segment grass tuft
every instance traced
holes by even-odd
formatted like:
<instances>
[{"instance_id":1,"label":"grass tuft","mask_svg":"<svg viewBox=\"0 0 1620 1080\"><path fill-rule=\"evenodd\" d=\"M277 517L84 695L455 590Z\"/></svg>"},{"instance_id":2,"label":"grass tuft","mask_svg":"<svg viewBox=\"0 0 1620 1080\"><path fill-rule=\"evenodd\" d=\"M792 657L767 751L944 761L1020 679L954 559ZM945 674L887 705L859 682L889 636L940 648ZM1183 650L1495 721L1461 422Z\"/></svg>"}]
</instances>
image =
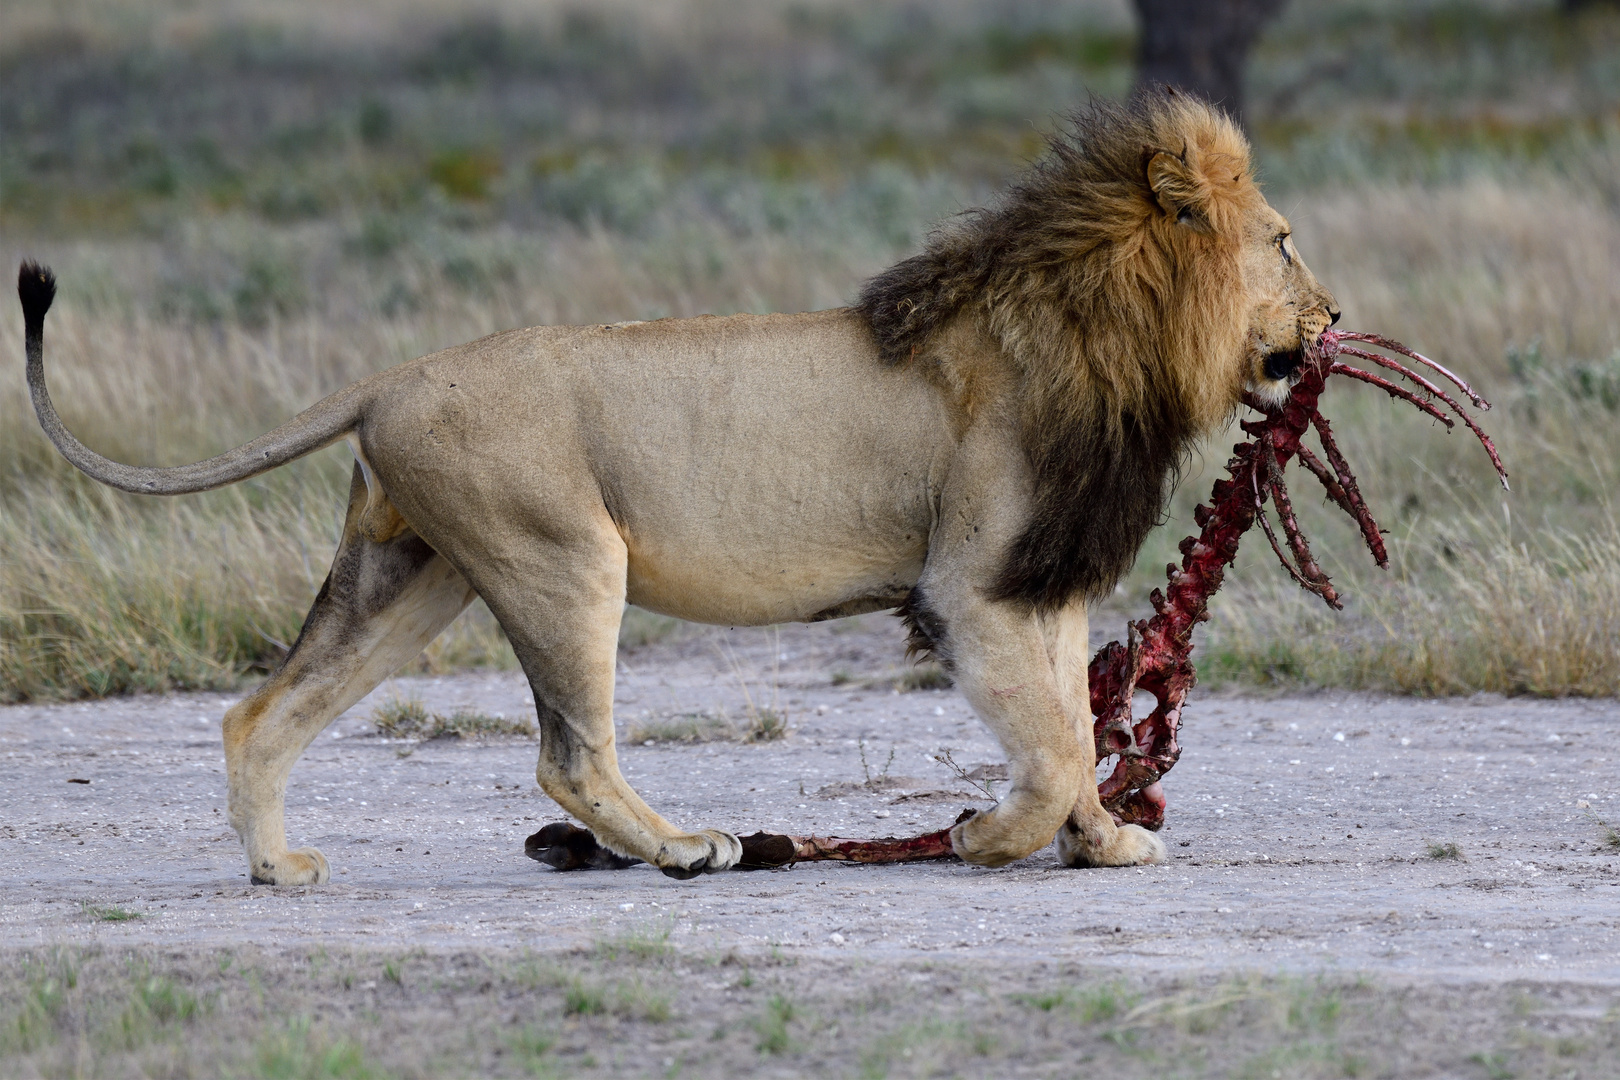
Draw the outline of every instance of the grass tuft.
<instances>
[{"instance_id":1,"label":"grass tuft","mask_svg":"<svg viewBox=\"0 0 1620 1080\"><path fill-rule=\"evenodd\" d=\"M668 718L648 720L634 724L628 729L625 737L627 742L634 745L646 743L698 743L738 739L738 730L732 722L722 716L706 712L681 713Z\"/></svg>"},{"instance_id":2,"label":"grass tuft","mask_svg":"<svg viewBox=\"0 0 1620 1080\"><path fill-rule=\"evenodd\" d=\"M931 662L917 664L903 671L894 681L895 688L905 692L924 690L945 690L951 688L954 684L953 680L940 664Z\"/></svg>"},{"instance_id":3,"label":"grass tuft","mask_svg":"<svg viewBox=\"0 0 1620 1080\"><path fill-rule=\"evenodd\" d=\"M308 1016L289 1019L282 1027L265 1032L257 1042L256 1073L263 1080L371 1080L379 1074L367 1062L364 1050L357 1042L344 1038L328 1042L320 1031L313 1030Z\"/></svg>"},{"instance_id":4,"label":"grass tuft","mask_svg":"<svg viewBox=\"0 0 1620 1080\"><path fill-rule=\"evenodd\" d=\"M793 1045L788 1026L798 1015L798 1008L787 998L779 994L773 996L767 1001L765 1010L754 1019L753 1025L758 1037L756 1048L762 1053L769 1055L781 1055L787 1053Z\"/></svg>"},{"instance_id":5,"label":"grass tuft","mask_svg":"<svg viewBox=\"0 0 1620 1080\"><path fill-rule=\"evenodd\" d=\"M1427 846L1427 856L1433 860L1460 860L1464 857L1459 845L1454 842L1430 842Z\"/></svg>"},{"instance_id":6,"label":"grass tuft","mask_svg":"<svg viewBox=\"0 0 1620 1080\"><path fill-rule=\"evenodd\" d=\"M599 988L576 981L565 993L564 1012L569 1015L597 1015L607 1012L607 999Z\"/></svg>"},{"instance_id":7,"label":"grass tuft","mask_svg":"<svg viewBox=\"0 0 1620 1080\"><path fill-rule=\"evenodd\" d=\"M121 922L132 921L143 917L143 913L130 909L126 909L114 906L100 906L85 904L81 906L85 915L93 921L106 922Z\"/></svg>"},{"instance_id":8,"label":"grass tuft","mask_svg":"<svg viewBox=\"0 0 1620 1080\"><path fill-rule=\"evenodd\" d=\"M380 706L373 712L372 721L380 734L392 738L428 739L499 736L535 737L536 728L525 720L509 720L500 715L490 715L471 710L459 709L446 716L429 711L418 698L395 698Z\"/></svg>"}]
</instances>

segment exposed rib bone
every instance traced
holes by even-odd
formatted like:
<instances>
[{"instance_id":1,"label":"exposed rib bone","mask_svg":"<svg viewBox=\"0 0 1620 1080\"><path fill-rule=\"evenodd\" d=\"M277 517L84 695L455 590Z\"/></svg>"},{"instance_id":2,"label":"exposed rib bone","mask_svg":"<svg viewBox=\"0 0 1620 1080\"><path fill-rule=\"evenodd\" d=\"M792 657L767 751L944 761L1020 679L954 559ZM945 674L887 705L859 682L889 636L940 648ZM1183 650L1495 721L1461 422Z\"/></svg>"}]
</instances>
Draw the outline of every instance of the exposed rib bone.
<instances>
[{"instance_id":1,"label":"exposed rib bone","mask_svg":"<svg viewBox=\"0 0 1620 1080\"><path fill-rule=\"evenodd\" d=\"M1377 375L1344 363L1335 361L1330 368L1330 372L1343 374L1378 387L1393 397L1407 401L1424 412L1443 423L1448 429L1454 427L1454 421L1436 406L1409 390Z\"/></svg>"},{"instance_id":2,"label":"exposed rib bone","mask_svg":"<svg viewBox=\"0 0 1620 1080\"><path fill-rule=\"evenodd\" d=\"M1312 583L1297 569L1284 552L1263 509L1261 489L1257 476L1254 481L1256 517L1281 565L1300 586L1308 591L1317 592Z\"/></svg>"},{"instance_id":3,"label":"exposed rib bone","mask_svg":"<svg viewBox=\"0 0 1620 1080\"><path fill-rule=\"evenodd\" d=\"M1327 419L1318 412L1313 413L1312 422L1324 451L1349 504L1349 511L1358 523L1365 541L1378 566L1382 569L1388 569L1388 558L1381 530L1362 497L1356 480L1334 439ZM1301 447L1301 461L1305 460L1306 449Z\"/></svg>"},{"instance_id":4,"label":"exposed rib bone","mask_svg":"<svg viewBox=\"0 0 1620 1080\"><path fill-rule=\"evenodd\" d=\"M1416 382L1445 402L1484 445L1499 473L1504 487L1508 487L1506 475L1492 443L1468 412L1445 391L1420 375L1389 359L1363 350L1340 346L1339 352L1370 360L1392 370L1397 371Z\"/></svg>"},{"instance_id":5,"label":"exposed rib bone","mask_svg":"<svg viewBox=\"0 0 1620 1080\"><path fill-rule=\"evenodd\" d=\"M1437 372L1457 386L1480 409L1487 411L1492 407L1488 401L1474 391L1471 386L1444 366L1397 341L1370 333L1343 331L1328 331L1335 341L1351 340L1365 343L1394 351L1413 359Z\"/></svg>"}]
</instances>

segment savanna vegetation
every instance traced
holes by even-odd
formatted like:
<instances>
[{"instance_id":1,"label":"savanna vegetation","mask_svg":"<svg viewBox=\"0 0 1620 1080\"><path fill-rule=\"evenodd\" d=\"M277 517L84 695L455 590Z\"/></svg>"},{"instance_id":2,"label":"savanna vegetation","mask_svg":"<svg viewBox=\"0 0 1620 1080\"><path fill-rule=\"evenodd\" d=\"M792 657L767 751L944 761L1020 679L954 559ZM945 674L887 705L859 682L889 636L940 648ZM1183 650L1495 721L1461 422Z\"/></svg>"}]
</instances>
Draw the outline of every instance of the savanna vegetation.
<instances>
[{"instance_id":1,"label":"savanna vegetation","mask_svg":"<svg viewBox=\"0 0 1620 1080\"><path fill-rule=\"evenodd\" d=\"M1469 1013L1457 1015L1454 987L1385 985L1347 976L1234 975L1217 978L1130 978L1068 964L1028 966L943 960L843 964L781 954L694 953L671 948L655 925L569 953L222 949L188 954L112 946L23 951L5 956L0 996L0 1053L9 1075L309 1078L333 1080L460 1075L514 1077L814 1075L889 1077L1071 1075L1078 1060L1111 1077L1556 1077L1598 1075L1615 1054L1617 1026L1601 990L1508 985L1471 987Z\"/></svg>"},{"instance_id":2,"label":"savanna vegetation","mask_svg":"<svg viewBox=\"0 0 1620 1080\"><path fill-rule=\"evenodd\" d=\"M770 0L503 4L496 0L195 5L177 0L13 0L0 8L0 264L33 255L55 265L63 290L47 329L53 392L68 424L98 450L132 461L178 464L244 440L360 374L512 325L827 307L850 301L863 277L913 249L932 221L987 199L1033 155L1067 108L1128 90L1134 29L1124 2ZM1325 405L1390 537L1392 571L1377 572L1334 513L1303 507L1324 564L1353 599L1342 616L1317 609L1251 541L1198 651L1205 680L1322 684L1424 692L1620 693L1620 529L1614 504L1620 423L1620 12L1520 0L1294 0L1254 52L1248 105L1261 173L1318 275L1339 295L1348 327L1379 330L1445 358L1498 404L1486 420L1515 478L1505 497L1469 438L1432 429L1365 387L1332 386ZM123 497L75 475L36 430L22 377L20 316L0 317L0 701L228 685L277 661L326 571L351 464L341 447L226 491L172 501ZM1108 637L1139 610L1224 457L1220 440L1189 465L1170 517L1097 627ZM427 669L512 662L497 627L476 607L419 661ZM638 615L626 633L644 642L669 624Z\"/></svg>"}]
</instances>

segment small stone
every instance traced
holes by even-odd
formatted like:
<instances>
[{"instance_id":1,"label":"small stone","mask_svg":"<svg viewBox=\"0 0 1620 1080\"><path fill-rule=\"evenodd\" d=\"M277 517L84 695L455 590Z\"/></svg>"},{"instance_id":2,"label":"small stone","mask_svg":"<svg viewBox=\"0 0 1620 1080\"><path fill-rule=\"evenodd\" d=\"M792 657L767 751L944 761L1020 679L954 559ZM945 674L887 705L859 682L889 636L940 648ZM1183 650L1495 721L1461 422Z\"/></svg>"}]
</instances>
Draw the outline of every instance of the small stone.
<instances>
[{"instance_id":1,"label":"small stone","mask_svg":"<svg viewBox=\"0 0 1620 1080\"><path fill-rule=\"evenodd\" d=\"M843 945L845 942L845 938L839 933L834 932L828 938L829 942L835 945Z\"/></svg>"}]
</instances>

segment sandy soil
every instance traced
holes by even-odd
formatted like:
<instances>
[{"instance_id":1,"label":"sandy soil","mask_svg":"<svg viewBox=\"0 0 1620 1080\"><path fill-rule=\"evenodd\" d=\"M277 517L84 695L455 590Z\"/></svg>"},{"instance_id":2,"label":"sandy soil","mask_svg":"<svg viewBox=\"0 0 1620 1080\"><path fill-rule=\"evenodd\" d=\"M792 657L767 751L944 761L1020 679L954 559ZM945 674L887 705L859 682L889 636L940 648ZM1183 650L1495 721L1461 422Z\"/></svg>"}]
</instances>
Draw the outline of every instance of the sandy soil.
<instances>
[{"instance_id":1,"label":"sandy soil","mask_svg":"<svg viewBox=\"0 0 1620 1080\"><path fill-rule=\"evenodd\" d=\"M239 842L225 823L219 721L232 696L202 693L0 710L0 934L10 949L71 944L187 950L240 946L579 951L607 939L653 934L680 953L801 959L806 965L970 961L1009 971L1023 964L1080 964L1129 976L1227 977L1239 972L1358 975L1392 986L1565 986L1604 998L1620 981L1620 853L1605 845L1603 818L1620 823L1614 701L1416 700L1327 693L1273 698L1198 694L1187 713L1182 761L1167 779L1169 865L1142 869L1077 871L1060 868L1050 850L993 872L950 862L872 868L821 864L676 882L648 868L560 874L523 857L523 838L561 813L533 784L534 744L520 738L410 742L379 737L369 716L390 697L417 697L433 710L526 716L528 689L517 673L395 679L340 720L306 753L291 777L287 821L291 843L319 845L334 868L329 887L250 887ZM894 691L902 644L891 619L820 626L705 633L625 654L617 698L621 734L704 712L745 719L750 705L786 711L792 732L782 741L622 744L623 772L655 809L688 825L861 835L904 834L939 827L984 798L934 759L945 748L969 770L1002 757L955 690ZM109 907L140 914L116 923L94 916ZM1430 854L1454 843L1457 858Z\"/></svg>"}]
</instances>

